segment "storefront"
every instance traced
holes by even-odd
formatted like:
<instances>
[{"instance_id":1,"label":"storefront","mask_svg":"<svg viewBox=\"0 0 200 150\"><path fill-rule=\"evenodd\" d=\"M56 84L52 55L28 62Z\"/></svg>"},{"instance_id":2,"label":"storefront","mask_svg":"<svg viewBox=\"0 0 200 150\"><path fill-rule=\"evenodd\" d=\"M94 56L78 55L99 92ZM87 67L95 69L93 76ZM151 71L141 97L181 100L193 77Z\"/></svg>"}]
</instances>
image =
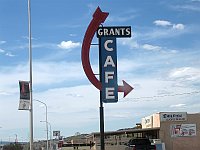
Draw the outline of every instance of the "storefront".
<instances>
[{"instance_id":1,"label":"storefront","mask_svg":"<svg viewBox=\"0 0 200 150\"><path fill-rule=\"evenodd\" d=\"M145 129L149 129L153 128L158 127L160 128L159 133L159 137L161 141L165 143L165 146L167 150L189 150L187 149L196 150L200 150L200 113L192 114L188 114L185 112L161 112L142 118L142 128Z\"/></svg>"}]
</instances>

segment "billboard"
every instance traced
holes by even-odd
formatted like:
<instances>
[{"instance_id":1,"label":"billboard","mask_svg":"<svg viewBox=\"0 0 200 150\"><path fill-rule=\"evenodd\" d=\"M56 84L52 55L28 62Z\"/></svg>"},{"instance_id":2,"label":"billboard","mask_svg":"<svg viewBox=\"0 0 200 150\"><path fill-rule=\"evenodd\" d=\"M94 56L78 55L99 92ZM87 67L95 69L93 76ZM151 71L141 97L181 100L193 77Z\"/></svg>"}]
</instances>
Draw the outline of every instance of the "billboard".
<instances>
[{"instance_id":1,"label":"billboard","mask_svg":"<svg viewBox=\"0 0 200 150\"><path fill-rule=\"evenodd\" d=\"M172 137L185 137L192 136L196 136L196 124L172 124L170 127L171 138Z\"/></svg>"}]
</instances>

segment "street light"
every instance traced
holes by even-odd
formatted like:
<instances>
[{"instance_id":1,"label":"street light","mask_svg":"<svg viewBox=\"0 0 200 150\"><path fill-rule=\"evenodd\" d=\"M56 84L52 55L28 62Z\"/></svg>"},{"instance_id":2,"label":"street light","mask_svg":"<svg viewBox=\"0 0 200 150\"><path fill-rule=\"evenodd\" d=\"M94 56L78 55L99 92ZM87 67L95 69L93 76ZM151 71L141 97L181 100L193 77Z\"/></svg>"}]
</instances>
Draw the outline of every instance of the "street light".
<instances>
[{"instance_id":1,"label":"street light","mask_svg":"<svg viewBox=\"0 0 200 150\"><path fill-rule=\"evenodd\" d=\"M51 142L52 138L52 134L51 125L48 121L47 123L49 124L50 128L50 149L52 150L52 144ZM39 121L42 122L47 122L45 121Z\"/></svg>"},{"instance_id":2,"label":"street light","mask_svg":"<svg viewBox=\"0 0 200 150\"><path fill-rule=\"evenodd\" d=\"M15 144L17 144L18 143L17 134L15 134Z\"/></svg>"},{"instance_id":3,"label":"street light","mask_svg":"<svg viewBox=\"0 0 200 150\"><path fill-rule=\"evenodd\" d=\"M47 114L47 107L46 103L43 102L39 100L35 99L33 100L36 101L37 101L45 105L46 111L46 122L45 120L46 124L47 136L46 134L47 138L46 136L47 140L46 138L47 142L47 150L48 150L48 127Z\"/></svg>"}]
</instances>

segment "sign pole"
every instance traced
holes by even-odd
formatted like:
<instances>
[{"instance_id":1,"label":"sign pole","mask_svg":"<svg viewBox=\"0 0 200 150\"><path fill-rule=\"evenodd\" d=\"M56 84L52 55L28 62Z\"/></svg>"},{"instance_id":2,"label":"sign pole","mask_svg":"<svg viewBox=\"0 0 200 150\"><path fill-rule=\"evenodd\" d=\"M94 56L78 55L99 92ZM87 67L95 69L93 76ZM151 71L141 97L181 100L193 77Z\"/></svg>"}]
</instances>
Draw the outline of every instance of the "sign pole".
<instances>
[{"instance_id":1,"label":"sign pole","mask_svg":"<svg viewBox=\"0 0 200 150\"><path fill-rule=\"evenodd\" d=\"M104 110L102 96L102 92L100 89L100 140L101 150L105 150L104 135ZM101 50L101 38L99 38L99 67L100 66L102 66L102 59L100 59L102 57ZM102 68L100 67L99 68L99 72L100 82L102 82L102 74L101 76L102 72Z\"/></svg>"},{"instance_id":2,"label":"sign pole","mask_svg":"<svg viewBox=\"0 0 200 150\"><path fill-rule=\"evenodd\" d=\"M101 145L101 150L105 150L104 135L104 110L103 103L100 97L100 131L101 143L100 141Z\"/></svg>"},{"instance_id":3,"label":"sign pole","mask_svg":"<svg viewBox=\"0 0 200 150\"><path fill-rule=\"evenodd\" d=\"M31 7L30 0L28 0L28 22L29 38L29 57L30 73L30 109L29 107L30 115L30 150L33 150L33 108L32 93L32 50L31 35Z\"/></svg>"}]
</instances>

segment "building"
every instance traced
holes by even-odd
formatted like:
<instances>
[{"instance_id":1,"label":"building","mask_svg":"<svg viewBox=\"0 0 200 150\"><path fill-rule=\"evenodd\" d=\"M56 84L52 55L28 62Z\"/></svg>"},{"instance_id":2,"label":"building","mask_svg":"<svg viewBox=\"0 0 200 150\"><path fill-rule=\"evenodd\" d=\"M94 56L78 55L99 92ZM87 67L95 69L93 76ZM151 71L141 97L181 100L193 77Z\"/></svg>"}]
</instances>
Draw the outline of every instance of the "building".
<instances>
[{"instance_id":1,"label":"building","mask_svg":"<svg viewBox=\"0 0 200 150\"><path fill-rule=\"evenodd\" d=\"M141 122L142 126L138 126L134 128L125 129L116 131L106 132L105 133L105 146L107 150L117 150L124 149L125 147L124 143L126 143L132 138L148 137L150 139L160 139L161 142L164 143L166 150L189 150L187 149L196 150L200 150L200 113L193 114L189 114L186 112L159 112L146 117L142 118ZM100 148L100 134L99 132L95 132L87 136L87 140L95 143L95 148L93 149L99 150Z\"/></svg>"},{"instance_id":2,"label":"building","mask_svg":"<svg viewBox=\"0 0 200 150\"><path fill-rule=\"evenodd\" d=\"M162 145L165 145L163 149L169 150L189 150L187 149L196 150L200 150L200 113L193 114L189 114L186 112L159 112L145 117L141 119L141 123L137 124L137 126L133 128L122 129L114 131L105 132L105 139L104 137L105 145L105 150L120 150L125 149L125 145L130 139L135 138L140 138L145 137L151 139L155 139L151 141L162 142ZM92 144L92 146L84 147L84 148L80 146L79 149L83 148L84 150L88 149L96 150L100 150L100 132L95 132L90 134L82 136L77 136L68 138L68 143L72 143L77 144L81 143L86 144Z\"/></svg>"},{"instance_id":3,"label":"building","mask_svg":"<svg viewBox=\"0 0 200 150\"><path fill-rule=\"evenodd\" d=\"M142 118L142 128L145 129L152 129L156 127L159 127L159 134L158 138L162 140L161 141L165 143L165 146L167 150L186 150L190 149L195 150L200 150L200 113L192 114L187 114L187 112L161 112Z\"/></svg>"},{"instance_id":4,"label":"building","mask_svg":"<svg viewBox=\"0 0 200 150\"><path fill-rule=\"evenodd\" d=\"M138 128L129 128L127 129L123 129L115 131L106 132L104 133L105 137L104 142L105 140L105 149L108 150L120 150L125 149L126 145L125 145L130 139L135 138L150 137L156 139L159 135L159 128L155 128L147 129L149 128L144 129ZM100 150L100 133L98 132L94 132L87 136L88 143L89 142L94 142L95 144L93 148L95 150Z\"/></svg>"}]
</instances>

